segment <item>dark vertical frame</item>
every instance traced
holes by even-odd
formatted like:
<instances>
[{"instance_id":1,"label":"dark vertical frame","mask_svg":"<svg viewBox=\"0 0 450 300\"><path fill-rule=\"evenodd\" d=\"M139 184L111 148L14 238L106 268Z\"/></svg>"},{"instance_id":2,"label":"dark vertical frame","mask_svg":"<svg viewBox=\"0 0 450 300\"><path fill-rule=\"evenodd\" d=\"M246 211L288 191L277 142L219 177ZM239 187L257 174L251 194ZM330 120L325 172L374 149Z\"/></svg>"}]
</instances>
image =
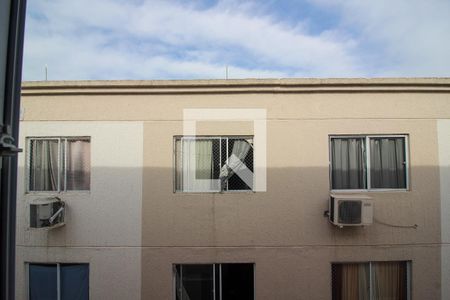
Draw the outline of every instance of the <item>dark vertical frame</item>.
<instances>
[{"instance_id":1,"label":"dark vertical frame","mask_svg":"<svg viewBox=\"0 0 450 300\"><path fill-rule=\"evenodd\" d=\"M0 181L0 232L1 236L0 243L0 300L14 299L15 279L15 221L16 215L17 147L20 107L20 100L22 65L26 0L0 0L0 115L1 119L0 155L1 162Z\"/></svg>"}]
</instances>

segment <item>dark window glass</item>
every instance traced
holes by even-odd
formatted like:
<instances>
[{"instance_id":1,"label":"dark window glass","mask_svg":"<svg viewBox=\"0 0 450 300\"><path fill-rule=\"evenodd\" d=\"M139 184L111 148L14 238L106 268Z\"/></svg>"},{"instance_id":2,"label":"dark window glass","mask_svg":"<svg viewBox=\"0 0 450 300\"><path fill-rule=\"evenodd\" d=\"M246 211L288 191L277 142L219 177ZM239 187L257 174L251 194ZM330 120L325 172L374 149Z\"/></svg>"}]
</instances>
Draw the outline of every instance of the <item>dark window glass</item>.
<instances>
[{"instance_id":1,"label":"dark window glass","mask_svg":"<svg viewBox=\"0 0 450 300\"><path fill-rule=\"evenodd\" d=\"M86 264L66 264L60 266L60 270L61 300L89 300L89 266Z\"/></svg>"},{"instance_id":2,"label":"dark window glass","mask_svg":"<svg viewBox=\"0 0 450 300\"><path fill-rule=\"evenodd\" d=\"M182 290L181 294L182 294L181 300L211 300L214 298L213 291L213 272L212 265L182 265L181 271L182 277Z\"/></svg>"},{"instance_id":3,"label":"dark window glass","mask_svg":"<svg viewBox=\"0 0 450 300\"><path fill-rule=\"evenodd\" d=\"M36 264L29 264L29 292L30 300L57 300L57 269L56 265Z\"/></svg>"},{"instance_id":4,"label":"dark window glass","mask_svg":"<svg viewBox=\"0 0 450 300\"><path fill-rule=\"evenodd\" d=\"M89 264L29 264L29 290L30 300L55 300L59 299L64 300L89 300ZM59 269L59 281L58 278L58 267Z\"/></svg>"},{"instance_id":5,"label":"dark window glass","mask_svg":"<svg viewBox=\"0 0 450 300\"><path fill-rule=\"evenodd\" d=\"M221 267L222 275L221 273L222 283L222 300L254 300L254 285L253 264L222 264Z\"/></svg>"},{"instance_id":6,"label":"dark window glass","mask_svg":"<svg viewBox=\"0 0 450 300\"><path fill-rule=\"evenodd\" d=\"M176 300L198 300L211 299L234 300L254 300L254 291L253 264L245 264L237 263L235 264L220 264L176 265L174 268L176 295Z\"/></svg>"}]
</instances>

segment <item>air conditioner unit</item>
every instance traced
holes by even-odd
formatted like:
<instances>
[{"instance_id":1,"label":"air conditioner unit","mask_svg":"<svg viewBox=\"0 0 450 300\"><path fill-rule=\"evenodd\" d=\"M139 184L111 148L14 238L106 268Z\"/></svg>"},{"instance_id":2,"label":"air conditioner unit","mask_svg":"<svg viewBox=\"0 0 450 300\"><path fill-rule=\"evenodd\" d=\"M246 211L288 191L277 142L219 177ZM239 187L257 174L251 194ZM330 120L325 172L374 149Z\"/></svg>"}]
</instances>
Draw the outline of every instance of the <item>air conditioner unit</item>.
<instances>
[{"instance_id":1,"label":"air conditioner unit","mask_svg":"<svg viewBox=\"0 0 450 300\"><path fill-rule=\"evenodd\" d=\"M65 225L64 224L65 204L60 198L56 197L45 198L37 199L33 200L30 204L30 228L40 228L51 229Z\"/></svg>"},{"instance_id":2,"label":"air conditioner unit","mask_svg":"<svg viewBox=\"0 0 450 300\"><path fill-rule=\"evenodd\" d=\"M330 194L329 209L328 214L330 222L335 225L340 227L349 226L363 226L373 224L373 200L369 197L364 195L348 194Z\"/></svg>"}]
</instances>

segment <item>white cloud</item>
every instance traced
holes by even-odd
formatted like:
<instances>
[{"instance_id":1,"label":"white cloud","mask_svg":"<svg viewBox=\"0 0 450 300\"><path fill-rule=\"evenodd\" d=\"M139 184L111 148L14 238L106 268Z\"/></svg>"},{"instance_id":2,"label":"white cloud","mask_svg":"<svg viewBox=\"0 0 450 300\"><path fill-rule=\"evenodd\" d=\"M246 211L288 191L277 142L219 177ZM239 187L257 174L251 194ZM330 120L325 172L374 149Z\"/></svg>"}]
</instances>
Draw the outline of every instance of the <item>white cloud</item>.
<instances>
[{"instance_id":1,"label":"white cloud","mask_svg":"<svg viewBox=\"0 0 450 300\"><path fill-rule=\"evenodd\" d=\"M417 0L379 1L344 0L307 0L324 10L338 14L340 22L337 27L318 33L311 33L306 20L299 20L295 23L288 23L261 8L261 2L224 0L208 7L201 1L183 1L67 0L29 1L29 12L27 21L24 66L24 80L43 80L45 63L49 65L49 79L161 79L184 78L224 78L226 65L230 65L230 77L236 78L251 77L335 77L370 76L441 76L450 74L450 61L447 57L450 52L450 22L447 13L450 9L450 2L443 0L421 1Z\"/></svg>"},{"instance_id":2,"label":"white cloud","mask_svg":"<svg viewBox=\"0 0 450 300\"><path fill-rule=\"evenodd\" d=\"M251 13L252 3L243 5L227 1L206 9L201 9L169 1L146 1L134 4L126 1L87 0L71 1L67 0L55 1L32 2L27 22L24 79L42 79L44 64L48 64L50 77L63 79L120 78L127 76L131 78L223 78L225 65L230 65L230 75L237 77L285 77L297 75L308 76L334 76L351 75L360 73L357 60L351 54L352 40L339 41L326 35L310 35L300 30L300 23L293 26L278 22L267 15Z\"/></svg>"},{"instance_id":3,"label":"white cloud","mask_svg":"<svg viewBox=\"0 0 450 300\"><path fill-rule=\"evenodd\" d=\"M382 0L372 1L350 0L310 0L314 4L321 5L325 8L336 10L341 16L342 22L340 30L347 31L353 31L358 36L360 57L367 59L371 74L382 76L450 76L450 61L449 57L450 49L450 0L398 0L394 1Z\"/></svg>"}]
</instances>

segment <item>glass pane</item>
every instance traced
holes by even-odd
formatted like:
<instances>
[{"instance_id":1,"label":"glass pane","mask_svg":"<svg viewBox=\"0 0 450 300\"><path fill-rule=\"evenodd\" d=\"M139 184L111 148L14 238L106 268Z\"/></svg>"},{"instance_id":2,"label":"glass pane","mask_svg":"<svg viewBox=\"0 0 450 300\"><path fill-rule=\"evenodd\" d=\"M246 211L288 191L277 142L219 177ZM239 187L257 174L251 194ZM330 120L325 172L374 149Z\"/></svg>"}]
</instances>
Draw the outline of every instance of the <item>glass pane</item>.
<instances>
[{"instance_id":1,"label":"glass pane","mask_svg":"<svg viewBox=\"0 0 450 300\"><path fill-rule=\"evenodd\" d=\"M34 264L29 264L29 294L30 300L57 300L57 269L56 265Z\"/></svg>"},{"instance_id":2,"label":"glass pane","mask_svg":"<svg viewBox=\"0 0 450 300\"><path fill-rule=\"evenodd\" d=\"M59 165L58 144L58 140L30 140L30 155L29 186L29 191L58 191L58 175Z\"/></svg>"},{"instance_id":3,"label":"glass pane","mask_svg":"<svg viewBox=\"0 0 450 300\"><path fill-rule=\"evenodd\" d=\"M365 173L366 165L364 149L364 138L331 138L331 155L332 185L332 189L366 189L366 178Z\"/></svg>"},{"instance_id":4,"label":"glass pane","mask_svg":"<svg viewBox=\"0 0 450 300\"><path fill-rule=\"evenodd\" d=\"M181 265L177 265L172 269L174 269L175 279L175 286L176 290L175 292L176 298L174 299L178 300L181 300L182 298L182 290L181 271Z\"/></svg>"},{"instance_id":5,"label":"glass pane","mask_svg":"<svg viewBox=\"0 0 450 300\"><path fill-rule=\"evenodd\" d=\"M90 140L67 140L66 157L66 190L90 190Z\"/></svg>"},{"instance_id":6,"label":"glass pane","mask_svg":"<svg viewBox=\"0 0 450 300\"><path fill-rule=\"evenodd\" d=\"M213 290L213 265L182 265L181 268L182 277L181 296L182 294L181 300L210 300L214 299Z\"/></svg>"},{"instance_id":7,"label":"glass pane","mask_svg":"<svg viewBox=\"0 0 450 300\"><path fill-rule=\"evenodd\" d=\"M406 262L378 262L376 263L372 263L372 280L373 300L407 300L407 273Z\"/></svg>"},{"instance_id":8,"label":"glass pane","mask_svg":"<svg viewBox=\"0 0 450 300\"><path fill-rule=\"evenodd\" d=\"M242 139L230 138L228 145L228 154L229 152L228 166L230 167L230 171L227 178L228 182L228 190L252 190L253 186L253 152L252 141L249 139Z\"/></svg>"},{"instance_id":9,"label":"glass pane","mask_svg":"<svg viewBox=\"0 0 450 300\"><path fill-rule=\"evenodd\" d=\"M89 264L62 264L60 268L61 300L89 300Z\"/></svg>"},{"instance_id":10,"label":"glass pane","mask_svg":"<svg viewBox=\"0 0 450 300\"><path fill-rule=\"evenodd\" d=\"M222 275L221 273L222 281L222 300L254 300L254 283L253 264L221 264Z\"/></svg>"},{"instance_id":11,"label":"glass pane","mask_svg":"<svg viewBox=\"0 0 450 300\"><path fill-rule=\"evenodd\" d=\"M219 191L219 185L217 176L219 165L217 161L219 153L218 139L210 138L199 138L195 139L191 138L183 138L180 143L178 140L176 143L176 157L177 161L176 165L177 169L176 174L177 185L176 183L177 190L181 190L187 192L204 192Z\"/></svg>"},{"instance_id":12,"label":"glass pane","mask_svg":"<svg viewBox=\"0 0 450 300\"><path fill-rule=\"evenodd\" d=\"M209 180L213 178L214 170L213 147L213 140L195 140L195 179L205 179Z\"/></svg>"},{"instance_id":13,"label":"glass pane","mask_svg":"<svg viewBox=\"0 0 450 300\"><path fill-rule=\"evenodd\" d=\"M371 188L406 188L406 172L405 149L405 138L370 138L370 156Z\"/></svg>"}]
</instances>

